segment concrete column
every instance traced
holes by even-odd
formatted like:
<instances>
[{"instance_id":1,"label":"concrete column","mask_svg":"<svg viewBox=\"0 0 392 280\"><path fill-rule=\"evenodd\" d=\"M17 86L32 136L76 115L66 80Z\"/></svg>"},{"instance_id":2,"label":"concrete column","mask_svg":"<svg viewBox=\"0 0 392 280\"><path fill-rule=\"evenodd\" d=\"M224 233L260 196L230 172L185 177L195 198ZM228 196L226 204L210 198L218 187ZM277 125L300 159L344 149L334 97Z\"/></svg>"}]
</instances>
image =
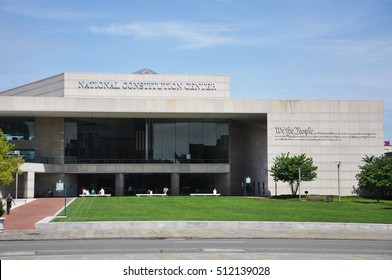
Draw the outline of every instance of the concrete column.
<instances>
[{"instance_id":1,"label":"concrete column","mask_svg":"<svg viewBox=\"0 0 392 280\"><path fill-rule=\"evenodd\" d=\"M25 197L28 198L34 198L35 188L35 172L27 172L27 174L25 184Z\"/></svg>"},{"instance_id":2,"label":"concrete column","mask_svg":"<svg viewBox=\"0 0 392 280\"><path fill-rule=\"evenodd\" d=\"M178 173L172 173L171 176L171 194L177 196L180 194L180 177Z\"/></svg>"},{"instance_id":3,"label":"concrete column","mask_svg":"<svg viewBox=\"0 0 392 280\"><path fill-rule=\"evenodd\" d=\"M115 195L118 196L123 196L124 194L124 174L122 173L116 173L115 176Z\"/></svg>"}]
</instances>

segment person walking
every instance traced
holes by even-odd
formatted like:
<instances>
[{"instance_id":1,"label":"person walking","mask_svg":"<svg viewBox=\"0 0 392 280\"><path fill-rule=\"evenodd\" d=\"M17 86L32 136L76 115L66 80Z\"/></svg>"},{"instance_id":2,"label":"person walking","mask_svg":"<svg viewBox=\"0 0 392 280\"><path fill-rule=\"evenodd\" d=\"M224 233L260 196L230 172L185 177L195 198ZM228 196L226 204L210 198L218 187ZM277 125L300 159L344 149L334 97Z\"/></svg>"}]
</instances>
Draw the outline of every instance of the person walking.
<instances>
[{"instance_id":1,"label":"person walking","mask_svg":"<svg viewBox=\"0 0 392 280\"><path fill-rule=\"evenodd\" d=\"M7 194L9 195L5 198L7 207L7 214L10 214L11 209L12 205L13 202L15 206L16 205L14 200L10 194Z\"/></svg>"}]
</instances>

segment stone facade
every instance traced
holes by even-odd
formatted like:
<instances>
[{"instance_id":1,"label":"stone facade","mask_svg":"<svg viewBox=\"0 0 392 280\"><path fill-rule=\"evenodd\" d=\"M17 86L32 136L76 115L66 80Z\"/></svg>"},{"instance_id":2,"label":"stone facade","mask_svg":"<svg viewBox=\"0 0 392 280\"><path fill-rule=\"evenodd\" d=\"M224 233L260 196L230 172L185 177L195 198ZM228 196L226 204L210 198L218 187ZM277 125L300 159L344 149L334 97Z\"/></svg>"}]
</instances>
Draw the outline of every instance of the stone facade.
<instances>
[{"instance_id":1,"label":"stone facade","mask_svg":"<svg viewBox=\"0 0 392 280\"><path fill-rule=\"evenodd\" d=\"M359 171L358 166L365 155L383 155L383 101L361 100L238 100L230 99L229 77L225 76L199 75L120 74L101 74L65 73L0 93L0 117L33 116L36 122L36 138L30 141L16 141L16 148L23 149L30 148L36 151L36 162L23 165L24 173L19 181L18 196L29 197L43 194L47 188L60 179L69 181L71 195L77 195L79 189L76 174L101 173L115 173L115 195L122 195L121 182L125 173L169 173L173 184L174 194L178 194L179 173L204 173L215 174L215 183L223 195L242 195L245 175L252 178L250 189L252 195L275 195L275 183L268 173L274 158L282 153L305 154L312 157L318 168L318 178L312 182L303 182L300 192L337 195L337 167L336 162L340 162L340 183L342 195L351 195L357 183L355 176ZM212 118L229 120L230 146L230 160L228 164L64 164L64 120L68 117L142 118ZM288 184L277 182L277 194L291 193Z\"/></svg>"}]
</instances>

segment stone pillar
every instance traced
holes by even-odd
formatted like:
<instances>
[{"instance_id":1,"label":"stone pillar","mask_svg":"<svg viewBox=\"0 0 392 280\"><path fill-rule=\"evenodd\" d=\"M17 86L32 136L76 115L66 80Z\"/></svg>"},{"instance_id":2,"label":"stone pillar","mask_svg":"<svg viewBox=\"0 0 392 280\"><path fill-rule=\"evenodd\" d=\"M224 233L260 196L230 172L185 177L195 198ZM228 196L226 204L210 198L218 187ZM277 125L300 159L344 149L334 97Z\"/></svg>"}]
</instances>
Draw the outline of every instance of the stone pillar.
<instances>
[{"instance_id":1,"label":"stone pillar","mask_svg":"<svg viewBox=\"0 0 392 280\"><path fill-rule=\"evenodd\" d=\"M115 176L115 195L118 196L123 196L124 194L124 174L122 173L116 173Z\"/></svg>"},{"instance_id":2,"label":"stone pillar","mask_svg":"<svg viewBox=\"0 0 392 280\"><path fill-rule=\"evenodd\" d=\"M171 194L175 196L178 196L180 193L180 177L178 173L172 173L171 176Z\"/></svg>"},{"instance_id":3,"label":"stone pillar","mask_svg":"<svg viewBox=\"0 0 392 280\"><path fill-rule=\"evenodd\" d=\"M64 122L64 118L50 117L37 117L35 121L35 156L37 161L42 163L53 164L64 164L64 151L65 147L64 140L64 131L65 127Z\"/></svg>"},{"instance_id":4,"label":"stone pillar","mask_svg":"<svg viewBox=\"0 0 392 280\"><path fill-rule=\"evenodd\" d=\"M28 198L34 198L35 188L35 172L29 172L31 171L27 172L25 184L25 197Z\"/></svg>"}]
</instances>

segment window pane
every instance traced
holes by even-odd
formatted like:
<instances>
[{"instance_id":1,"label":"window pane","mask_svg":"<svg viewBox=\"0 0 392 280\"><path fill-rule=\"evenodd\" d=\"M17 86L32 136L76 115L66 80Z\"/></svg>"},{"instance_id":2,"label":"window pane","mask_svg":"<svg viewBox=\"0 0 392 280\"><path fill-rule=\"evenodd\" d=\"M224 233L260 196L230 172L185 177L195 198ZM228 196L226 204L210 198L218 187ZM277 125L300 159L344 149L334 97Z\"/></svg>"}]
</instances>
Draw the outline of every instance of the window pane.
<instances>
[{"instance_id":1,"label":"window pane","mask_svg":"<svg viewBox=\"0 0 392 280\"><path fill-rule=\"evenodd\" d=\"M78 150L77 133L78 135L77 126L77 120L73 119L65 119L65 150L65 163L77 163L78 155Z\"/></svg>"},{"instance_id":2,"label":"window pane","mask_svg":"<svg viewBox=\"0 0 392 280\"><path fill-rule=\"evenodd\" d=\"M162 124L159 120L155 120L153 126L153 159L157 161L160 161L162 158Z\"/></svg>"},{"instance_id":3,"label":"window pane","mask_svg":"<svg viewBox=\"0 0 392 280\"><path fill-rule=\"evenodd\" d=\"M189 151L191 155L192 162L196 162L194 163L200 162L203 158L203 133L202 120L196 121L198 120L192 120L189 126L190 134L189 147Z\"/></svg>"},{"instance_id":4,"label":"window pane","mask_svg":"<svg viewBox=\"0 0 392 280\"><path fill-rule=\"evenodd\" d=\"M163 162L174 162L175 156L175 124L174 120L166 120L162 121L162 158Z\"/></svg>"},{"instance_id":5,"label":"window pane","mask_svg":"<svg viewBox=\"0 0 392 280\"><path fill-rule=\"evenodd\" d=\"M190 159L188 155L189 155L189 124L188 120L177 120L176 125L176 139L175 144L176 142L176 162L179 163L179 162L183 163Z\"/></svg>"},{"instance_id":6,"label":"window pane","mask_svg":"<svg viewBox=\"0 0 392 280\"><path fill-rule=\"evenodd\" d=\"M216 124L214 121L208 120L203 122L203 158L204 162L208 163L212 163L216 161L216 145L217 141L216 136Z\"/></svg>"},{"instance_id":7,"label":"window pane","mask_svg":"<svg viewBox=\"0 0 392 280\"><path fill-rule=\"evenodd\" d=\"M101 163L134 162L141 159L145 159L145 119L129 119L107 118L81 118L79 119L66 119L65 124L65 154L67 163L76 162Z\"/></svg>"},{"instance_id":8,"label":"window pane","mask_svg":"<svg viewBox=\"0 0 392 280\"><path fill-rule=\"evenodd\" d=\"M219 162L228 162L229 156L229 124L226 122L217 122L217 158Z\"/></svg>"},{"instance_id":9,"label":"window pane","mask_svg":"<svg viewBox=\"0 0 392 280\"><path fill-rule=\"evenodd\" d=\"M0 127L6 136L8 141L27 140L31 140L35 138L35 119L30 117L0 117Z\"/></svg>"}]
</instances>

